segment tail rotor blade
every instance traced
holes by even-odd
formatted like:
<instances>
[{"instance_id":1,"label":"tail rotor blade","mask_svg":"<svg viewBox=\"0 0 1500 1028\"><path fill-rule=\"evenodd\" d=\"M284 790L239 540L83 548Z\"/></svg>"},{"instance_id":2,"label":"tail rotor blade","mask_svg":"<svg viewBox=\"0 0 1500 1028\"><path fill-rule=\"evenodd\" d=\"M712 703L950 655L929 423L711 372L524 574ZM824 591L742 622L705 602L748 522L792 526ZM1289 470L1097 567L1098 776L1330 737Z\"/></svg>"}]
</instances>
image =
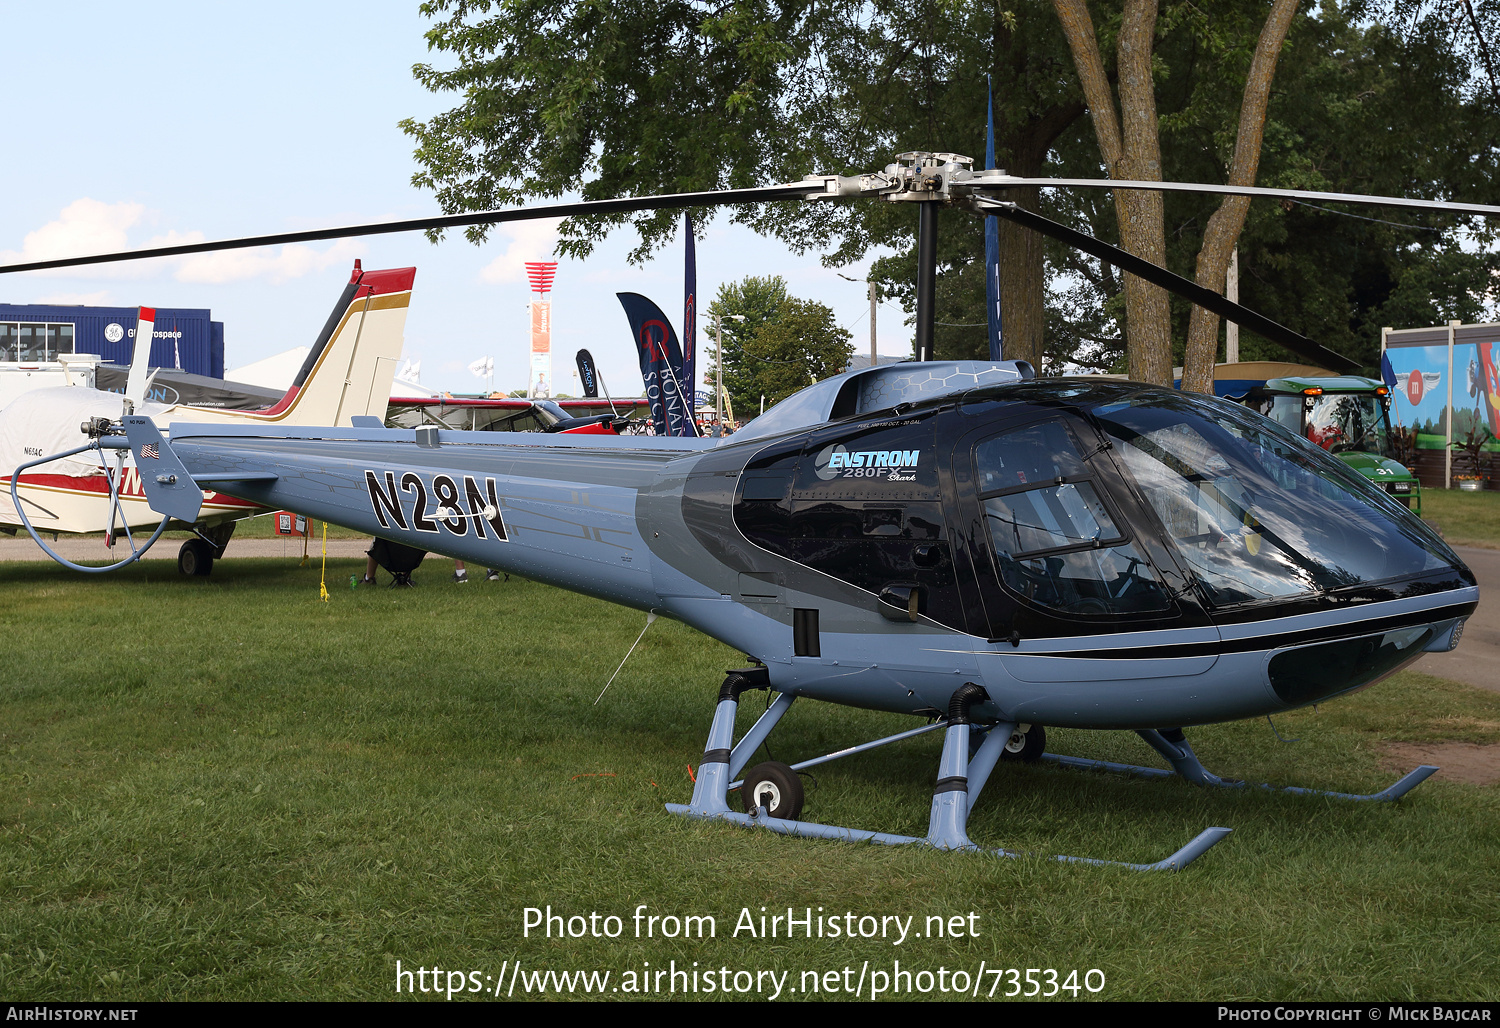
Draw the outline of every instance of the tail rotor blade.
<instances>
[{"instance_id":1,"label":"tail rotor blade","mask_svg":"<svg viewBox=\"0 0 1500 1028\"><path fill-rule=\"evenodd\" d=\"M155 309L142 306L139 310L131 365L127 380L125 396L132 410L140 406L144 399L147 387L150 353L156 317Z\"/></svg>"}]
</instances>

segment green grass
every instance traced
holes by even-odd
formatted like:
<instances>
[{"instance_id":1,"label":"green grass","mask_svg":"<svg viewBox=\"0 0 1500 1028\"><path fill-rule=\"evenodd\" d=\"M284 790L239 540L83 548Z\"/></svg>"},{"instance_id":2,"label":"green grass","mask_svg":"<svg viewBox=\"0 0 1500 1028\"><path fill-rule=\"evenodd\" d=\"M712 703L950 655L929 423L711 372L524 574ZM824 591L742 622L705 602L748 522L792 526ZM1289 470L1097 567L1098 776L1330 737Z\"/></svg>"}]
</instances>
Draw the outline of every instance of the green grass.
<instances>
[{"instance_id":1,"label":"green grass","mask_svg":"<svg viewBox=\"0 0 1500 1028\"><path fill-rule=\"evenodd\" d=\"M238 521L233 539L258 538L284 538L276 534L273 516L268 514ZM370 535L330 523L327 527L329 539L352 539L357 538L368 539ZM309 519L308 526L313 539L321 539L324 522Z\"/></svg>"},{"instance_id":2,"label":"green grass","mask_svg":"<svg viewBox=\"0 0 1500 1028\"><path fill-rule=\"evenodd\" d=\"M688 800L722 672L743 658L679 624L659 619L597 707L592 703L644 623L643 615L524 581L451 587L444 567L421 572L415 591L337 589L319 603L317 569L240 559L199 581L147 566L99 581L41 564L0 564L0 624L9 642L0 699L0 994L12 1000L326 999L394 997L396 965L497 973L508 959L536 969L621 971L682 966L792 972L877 968L1100 968L1106 999L1500 998L1500 789L1432 780L1398 805L1356 805L1256 791L1227 792L1037 766L998 768L969 826L977 842L1031 852L1156 861L1209 825L1233 826L1234 835L1178 875L798 839L669 817L661 805ZM1281 744L1262 720L1193 731L1196 751L1223 775L1368 792L1394 780L1379 758L1383 739L1500 741L1500 697L1411 673L1339 702L1277 718ZM805 816L816 821L923 835L940 738L935 733L816 769ZM890 941L732 937L742 907L882 915L978 915L978 938ZM911 720L802 701L771 738L777 759L796 759L911 726ZM617 914L627 927L619 940L523 938L523 909L548 906L563 914ZM654 914L715 914L717 939L634 939L629 915L642 903ZM1054 731L1053 750L1157 764L1132 734ZM329 581L346 581L358 563L330 561ZM750 693L739 718L742 731L763 699Z\"/></svg>"},{"instance_id":3,"label":"green grass","mask_svg":"<svg viewBox=\"0 0 1500 1028\"><path fill-rule=\"evenodd\" d=\"M269 513L238 521L230 544L232 548L235 540L279 538L301 538L280 536L276 533L274 519ZM369 533L358 531L334 524L327 523L327 539L370 539ZM316 520L309 520L310 537L315 541L322 540L325 522ZM163 533L163 539L187 539L195 534L184 530L170 530ZM83 533L67 536L74 539L103 539L104 532ZM148 536L155 527L155 523L147 527L141 538ZM51 533L43 532L44 538L51 538Z\"/></svg>"},{"instance_id":4,"label":"green grass","mask_svg":"<svg viewBox=\"0 0 1500 1028\"><path fill-rule=\"evenodd\" d=\"M1500 549L1500 489L1469 493L1456 490L1424 489L1422 493L1423 518L1438 523L1447 542L1459 545L1468 545Z\"/></svg>"}]
</instances>

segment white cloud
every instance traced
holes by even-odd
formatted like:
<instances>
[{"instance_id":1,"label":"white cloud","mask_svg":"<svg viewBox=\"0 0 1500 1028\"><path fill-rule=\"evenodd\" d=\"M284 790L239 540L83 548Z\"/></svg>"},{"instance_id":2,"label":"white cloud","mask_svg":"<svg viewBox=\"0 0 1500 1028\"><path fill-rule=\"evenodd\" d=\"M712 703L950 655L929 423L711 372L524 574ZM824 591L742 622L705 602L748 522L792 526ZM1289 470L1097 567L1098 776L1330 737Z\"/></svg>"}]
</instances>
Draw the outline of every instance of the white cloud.
<instances>
[{"instance_id":1,"label":"white cloud","mask_svg":"<svg viewBox=\"0 0 1500 1028\"><path fill-rule=\"evenodd\" d=\"M362 253L361 245L353 240L340 240L321 252L303 244L291 244L276 248L269 247L196 254L181 258L174 278L181 282L221 284L262 278L274 284L325 270L336 265L351 265L354 258Z\"/></svg>"},{"instance_id":2,"label":"white cloud","mask_svg":"<svg viewBox=\"0 0 1500 1028\"><path fill-rule=\"evenodd\" d=\"M359 253L359 244L352 240L341 240L321 251L302 244L227 251L45 271L36 274L95 279L160 277L163 270L178 282L220 284L257 279L277 283L323 271L333 266L350 263ZM20 250L0 250L0 263L18 263L200 242L206 238L202 230L169 231L140 242L131 242L130 230L138 226L148 211L142 204L124 202L110 204L84 197L63 208L58 218L27 234Z\"/></svg>"},{"instance_id":3,"label":"white cloud","mask_svg":"<svg viewBox=\"0 0 1500 1028\"><path fill-rule=\"evenodd\" d=\"M100 290L95 292L85 293L66 292L39 295L27 301L32 303L50 305L118 306L109 290Z\"/></svg>"},{"instance_id":4,"label":"white cloud","mask_svg":"<svg viewBox=\"0 0 1500 1028\"><path fill-rule=\"evenodd\" d=\"M127 231L140 221L147 209L142 204L124 202L108 204L89 198L82 198L64 207L56 219L24 236L21 249L0 251L0 261L7 264L39 261L97 253L113 252L130 248ZM95 270L91 277L136 277L140 271L117 265L105 265ZM42 274L77 276L77 272L60 269Z\"/></svg>"},{"instance_id":5,"label":"white cloud","mask_svg":"<svg viewBox=\"0 0 1500 1028\"><path fill-rule=\"evenodd\" d=\"M557 241L558 227L562 219L543 219L505 225L500 228L510 241L506 251L482 269L479 275L482 281L495 284L526 281L524 264L529 261L550 261Z\"/></svg>"},{"instance_id":6,"label":"white cloud","mask_svg":"<svg viewBox=\"0 0 1500 1028\"><path fill-rule=\"evenodd\" d=\"M6 256L18 260L37 261L83 254L120 250L128 247L127 230L138 222L146 211L144 205L126 202L108 204L88 198L80 198L64 208L57 219L28 234L18 255L7 252Z\"/></svg>"}]
</instances>

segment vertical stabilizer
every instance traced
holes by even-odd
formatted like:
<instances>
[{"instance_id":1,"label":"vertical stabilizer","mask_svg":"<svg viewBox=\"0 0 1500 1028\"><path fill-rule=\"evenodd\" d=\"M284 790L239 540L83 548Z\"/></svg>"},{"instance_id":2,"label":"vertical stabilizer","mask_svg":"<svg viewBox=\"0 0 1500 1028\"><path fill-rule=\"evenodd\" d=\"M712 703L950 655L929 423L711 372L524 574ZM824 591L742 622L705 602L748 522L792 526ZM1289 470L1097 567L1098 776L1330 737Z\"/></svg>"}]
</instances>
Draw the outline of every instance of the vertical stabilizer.
<instances>
[{"instance_id":1,"label":"vertical stabilizer","mask_svg":"<svg viewBox=\"0 0 1500 1028\"><path fill-rule=\"evenodd\" d=\"M416 268L363 271L357 261L350 279L286 395L274 406L262 411L220 411L208 408L179 407L172 412L173 419L209 423L224 421L349 427L354 416L373 416L384 420L390 391L403 348L405 322Z\"/></svg>"}]
</instances>

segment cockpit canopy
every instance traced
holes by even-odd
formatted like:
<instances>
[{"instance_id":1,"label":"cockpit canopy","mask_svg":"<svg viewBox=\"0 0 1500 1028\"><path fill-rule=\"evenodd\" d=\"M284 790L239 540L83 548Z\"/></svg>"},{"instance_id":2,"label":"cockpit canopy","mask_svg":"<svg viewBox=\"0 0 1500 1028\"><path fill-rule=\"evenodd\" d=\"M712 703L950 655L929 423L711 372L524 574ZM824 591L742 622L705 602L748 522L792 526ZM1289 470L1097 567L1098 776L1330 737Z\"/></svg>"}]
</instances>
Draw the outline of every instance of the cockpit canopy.
<instances>
[{"instance_id":1,"label":"cockpit canopy","mask_svg":"<svg viewBox=\"0 0 1500 1028\"><path fill-rule=\"evenodd\" d=\"M1314 605L1393 597L1404 591L1454 587L1472 576L1430 528L1348 466L1313 443L1233 402L1129 383L1074 380L1020 381L839 421L769 443L746 466L738 490L735 521L754 544L878 595L918 596L920 612L958 629L995 636L1087 634L1121 621L1142 628L1218 620L1214 612L1277 604Z\"/></svg>"}]
</instances>

